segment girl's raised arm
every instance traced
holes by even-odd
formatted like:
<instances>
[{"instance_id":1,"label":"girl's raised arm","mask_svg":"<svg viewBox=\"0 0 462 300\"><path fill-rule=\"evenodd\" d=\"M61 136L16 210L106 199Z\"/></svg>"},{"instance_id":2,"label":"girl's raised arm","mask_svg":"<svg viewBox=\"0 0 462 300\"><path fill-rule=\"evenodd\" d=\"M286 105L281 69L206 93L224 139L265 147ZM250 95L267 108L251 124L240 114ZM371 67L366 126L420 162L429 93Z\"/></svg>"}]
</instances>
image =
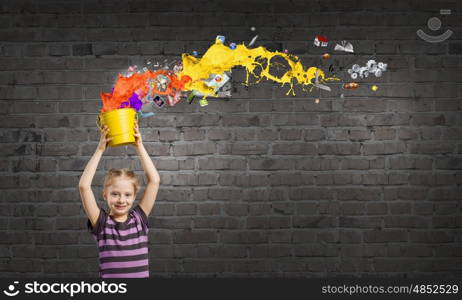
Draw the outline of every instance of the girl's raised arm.
<instances>
[{"instance_id":1,"label":"girl's raised arm","mask_svg":"<svg viewBox=\"0 0 462 300\"><path fill-rule=\"evenodd\" d=\"M100 140L97 148L90 160L87 164L81 177L79 183L79 188L80 194L84 209L93 227L95 225L99 216L100 210L96 202L93 192L91 188L92 181L96 171L99 162L111 138L107 137L108 132L108 128L105 126L102 131Z\"/></svg>"},{"instance_id":2,"label":"girl's raised arm","mask_svg":"<svg viewBox=\"0 0 462 300\"><path fill-rule=\"evenodd\" d=\"M160 183L160 177L157 171L142 142L141 133L140 135L138 124L135 124L135 139L136 137L135 147L137 151L140 158L141 164L148 180L145 190L144 194L139 204L142 209L147 216L149 215L154 205L159 187Z\"/></svg>"}]
</instances>

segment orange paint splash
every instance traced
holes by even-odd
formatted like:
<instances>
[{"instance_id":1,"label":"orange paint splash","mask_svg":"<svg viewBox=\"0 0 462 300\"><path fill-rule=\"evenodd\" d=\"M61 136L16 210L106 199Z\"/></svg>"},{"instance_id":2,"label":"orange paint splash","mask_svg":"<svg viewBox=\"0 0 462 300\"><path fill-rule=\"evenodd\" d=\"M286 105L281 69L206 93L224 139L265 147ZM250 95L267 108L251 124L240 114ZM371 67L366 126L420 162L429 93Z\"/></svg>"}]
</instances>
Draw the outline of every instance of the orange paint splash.
<instances>
[{"instance_id":1,"label":"orange paint splash","mask_svg":"<svg viewBox=\"0 0 462 300\"><path fill-rule=\"evenodd\" d=\"M112 93L101 93L101 97L103 104L101 112L105 112L120 108L120 105L132 96L134 92L144 95L148 93L149 89L149 80L153 80L159 75L165 75L170 81L165 91L161 91L156 88L154 84L152 87L154 93L161 95L169 95L173 97L177 91L180 91L184 89L185 84L191 80L190 76L183 75L179 78L172 71L160 69L162 70L152 71L149 70L144 73L135 73L129 77L123 77L120 73Z\"/></svg>"}]
</instances>

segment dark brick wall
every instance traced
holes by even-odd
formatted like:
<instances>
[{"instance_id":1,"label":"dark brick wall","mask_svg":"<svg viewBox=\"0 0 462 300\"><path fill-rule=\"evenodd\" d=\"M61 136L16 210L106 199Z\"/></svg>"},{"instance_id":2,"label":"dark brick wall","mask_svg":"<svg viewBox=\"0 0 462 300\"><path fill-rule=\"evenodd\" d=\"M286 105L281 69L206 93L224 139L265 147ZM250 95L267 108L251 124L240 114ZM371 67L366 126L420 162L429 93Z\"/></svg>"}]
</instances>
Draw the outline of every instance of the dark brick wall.
<instances>
[{"instance_id":1,"label":"dark brick wall","mask_svg":"<svg viewBox=\"0 0 462 300\"><path fill-rule=\"evenodd\" d=\"M0 277L51 276L63 277L97 276L97 249L86 225L77 189L78 178L99 140L95 120L100 107L99 92L109 91L119 71L150 58L159 60L178 58L182 52L205 51L218 33L235 42L248 41L258 32L258 45L273 43L300 56L306 65L320 65L323 50L313 47L312 38L321 33L336 41L345 39L355 44L355 56L335 52L332 61L344 80L347 67L374 57L389 64L389 71L381 78L371 77L361 82L365 85L376 82L380 89L376 94L365 88L343 91L338 83L331 83L332 93L298 92L296 97L284 96L288 88L266 83L245 88L240 83L245 74L241 69L234 72L234 95L229 101L210 99L207 108L185 103L159 110L157 116L141 121L145 144L161 174L161 186L150 223L151 268L153 276L171 277L182 276L314 277L335 276L434 276L462 276L462 100L462 26L461 1L219 1L0 1ZM452 16L442 17L444 30L450 28L455 33L448 41L434 45L418 39L416 29L426 29L427 19L438 14L440 8L452 8ZM110 149L104 157L94 182L99 195L103 173L110 167L129 167L141 172L139 161L131 148Z\"/></svg>"}]
</instances>

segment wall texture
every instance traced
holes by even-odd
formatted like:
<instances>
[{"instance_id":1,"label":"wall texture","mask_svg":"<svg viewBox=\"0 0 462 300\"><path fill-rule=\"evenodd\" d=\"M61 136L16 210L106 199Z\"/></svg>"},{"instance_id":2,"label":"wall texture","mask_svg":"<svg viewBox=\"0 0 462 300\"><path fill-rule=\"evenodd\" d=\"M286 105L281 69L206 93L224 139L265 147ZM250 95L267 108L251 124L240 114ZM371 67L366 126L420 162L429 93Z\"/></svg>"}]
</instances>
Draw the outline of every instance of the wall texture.
<instances>
[{"instance_id":1,"label":"wall texture","mask_svg":"<svg viewBox=\"0 0 462 300\"><path fill-rule=\"evenodd\" d=\"M271 44L301 57L305 65L333 64L342 81L349 81L345 70L355 63L365 63L370 57L388 63L389 69L382 78L369 77L358 90L342 90L338 82L330 83L333 92L297 92L297 96L286 96L287 88L266 82L246 88L241 83L246 73L235 69L233 97L229 101L210 99L208 107L185 103L159 109L156 116L140 121L145 144L161 175L161 186L151 219L150 252L152 276L161 277L323 277L327 276L396 277L436 276L462 276L462 40L461 1L216 1L0 1L0 277L80 277L97 276L97 248L88 231L77 188L78 179L100 137L94 121L101 106L98 93L110 91L118 73L133 64L142 65L145 60L172 60L196 49L201 55L221 33L230 41L247 42L258 33L257 45ZM143 174L138 160L130 146L107 150L94 182L99 195L102 175L110 167L130 167ZM442 8L453 9L450 16L441 16L442 30L451 29L454 33L450 39L436 45L419 40L415 31L420 28L431 34L426 22ZM320 57L325 50L312 46L315 34L324 34L334 42L348 40L355 46L355 55L336 52L327 64ZM368 88L373 82L380 87L375 93Z\"/></svg>"}]
</instances>

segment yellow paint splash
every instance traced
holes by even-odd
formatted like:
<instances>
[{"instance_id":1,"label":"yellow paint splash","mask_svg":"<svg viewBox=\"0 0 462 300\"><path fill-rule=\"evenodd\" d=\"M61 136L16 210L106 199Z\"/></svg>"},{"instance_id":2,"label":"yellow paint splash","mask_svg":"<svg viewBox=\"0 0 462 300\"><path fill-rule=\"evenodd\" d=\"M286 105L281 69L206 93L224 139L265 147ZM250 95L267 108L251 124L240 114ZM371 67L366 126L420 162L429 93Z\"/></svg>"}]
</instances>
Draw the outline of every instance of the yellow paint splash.
<instances>
[{"instance_id":1,"label":"yellow paint splash","mask_svg":"<svg viewBox=\"0 0 462 300\"><path fill-rule=\"evenodd\" d=\"M315 67L310 67L306 70L299 60L298 56L290 55L279 51L272 52L261 46L256 48L249 49L243 44L237 45L234 50L222 44L218 39L206 52L200 59L188 54L182 54L182 61L183 69L178 75L179 78L186 75L193 79L183 87L190 91L196 90L203 94L204 98L208 96L216 96L214 89L203 82L212 74L221 74L237 66L243 66L246 70L246 80L245 84L249 85L249 74L252 74L259 82L264 78L284 85L288 84L290 88L286 95L290 94L295 95L294 88L294 84L300 84L304 87L305 86L313 85L317 70L319 83L332 80L340 80L334 77L326 78L322 70ZM278 77L270 73L270 67L275 64L271 59L279 56L286 60L289 66L289 70L280 77ZM255 73L259 69L259 74Z\"/></svg>"}]
</instances>

